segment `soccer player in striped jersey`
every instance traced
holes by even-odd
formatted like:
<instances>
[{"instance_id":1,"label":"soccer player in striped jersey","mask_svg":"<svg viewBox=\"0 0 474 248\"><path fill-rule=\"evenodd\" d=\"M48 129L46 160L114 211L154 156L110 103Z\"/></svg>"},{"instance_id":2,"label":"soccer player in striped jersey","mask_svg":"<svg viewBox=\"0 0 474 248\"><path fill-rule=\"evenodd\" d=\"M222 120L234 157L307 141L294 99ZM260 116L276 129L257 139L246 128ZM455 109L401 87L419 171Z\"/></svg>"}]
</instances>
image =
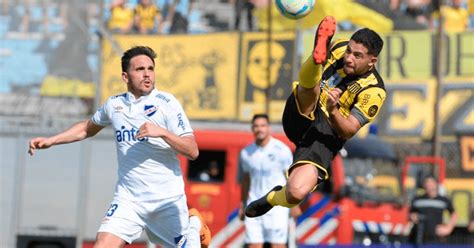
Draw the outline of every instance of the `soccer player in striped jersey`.
<instances>
[{"instance_id":1,"label":"soccer player in striped jersey","mask_svg":"<svg viewBox=\"0 0 474 248\"><path fill-rule=\"evenodd\" d=\"M265 195L247 206L245 214L249 217L256 217L264 214L275 206L293 207L300 203L307 195L316 189L317 185L330 177L328 171L331 161L342 147L345 141L355 135L361 127L373 121L380 111L386 96L383 80L378 73L375 67L378 57L383 45L383 41L377 33L367 28L360 29L353 34L349 40L339 40L330 45L332 37L336 30L336 21L332 16L327 16L321 21L316 32L313 54L302 65L299 75L299 82L294 82L292 94L288 97L283 114L283 127L286 135L296 146L293 163L288 172L289 176L286 185L277 185Z\"/></svg>"}]
</instances>

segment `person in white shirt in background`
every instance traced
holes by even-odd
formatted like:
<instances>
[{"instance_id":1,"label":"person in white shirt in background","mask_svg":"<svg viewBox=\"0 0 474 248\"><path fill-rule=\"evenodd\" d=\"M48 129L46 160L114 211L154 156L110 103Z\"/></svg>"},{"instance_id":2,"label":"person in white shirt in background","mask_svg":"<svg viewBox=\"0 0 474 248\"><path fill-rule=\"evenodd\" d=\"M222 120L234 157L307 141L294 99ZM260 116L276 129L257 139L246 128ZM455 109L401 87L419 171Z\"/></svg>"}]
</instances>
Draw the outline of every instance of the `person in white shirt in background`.
<instances>
[{"instance_id":1,"label":"person in white shirt in background","mask_svg":"<svg viewBox=\"0 0 474 248\"><path fill-rule=\"evenodd\" d=\"M45 149L55 145L71 143L94 136L105 127L111 125L116 139L118 162L118 181L116 185L114 197L99 227L94 248L110 248L123 247L139 238L144 229L151 242L167 247L200 247L199 229L206 225L192 220L198 227L189 226L190 221L182 174L177 154L180 154L191 160L197 159L199 152L190 123L181 105L173 95L155 89L155 53L150 47L138 46L125 51L121 59L122 79L127 85L127 93L110 97L91 118L78 123L66 130L50 137L37 137L29 141L29 152L32 156L37 149Z\"/></svg>"},{"instance_id":2,"label":"person in white shirt in background","mask_svg":"<svg viewBox=\"0 0 474 248\"><path fill-rule=\"evenodd\" d=\"M249 248L259 248L263 247L264 243L270 243L273 248L286 247L288 240L288 236L290 209L279 206L275 207L263 216L255 218L246 218L244 213L247 203L251 202L259 198L274 187L275 184L286 184L286 171L292 163L293 158L292 153L289 147L279 140L271 136L271 130L268 115L264 114L255 114L252 119L252 131L255 137L255 142L245 147L240 153L239 163L242 170L241 195L241 204L239 212L240 219L244 221L245 229L245 241Z\"/></svg>"}]
</instances>

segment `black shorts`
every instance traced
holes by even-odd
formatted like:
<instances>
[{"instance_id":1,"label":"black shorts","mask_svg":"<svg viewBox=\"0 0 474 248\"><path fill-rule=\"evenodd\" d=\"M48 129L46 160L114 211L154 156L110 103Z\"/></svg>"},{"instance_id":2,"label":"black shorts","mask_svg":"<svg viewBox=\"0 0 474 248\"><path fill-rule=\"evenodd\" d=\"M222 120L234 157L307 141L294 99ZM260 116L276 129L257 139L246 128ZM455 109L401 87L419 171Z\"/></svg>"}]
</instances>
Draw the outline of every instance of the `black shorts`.
<instances>
[{"instance_id":1,"label":"black shorts","mask_svg":"<svg viewBox=\"0 0 474 248\"><path fill-rule=\"evenodd\" d=\"M335 129L334 131L329 124L329 123L319 105L316 108L314 112L314 120L312 120L306 116L299 113L295 95L292 93L288 98L285 107L282 120L283 128L287 137L297 146L294 154L293 165L303 163L311 162L321 171L326 175L319 175L326 180L329 177L328 172L330 168L331 162L334 157L343 146L345 141L337 136Z\"/></svg>"}]
</instances>

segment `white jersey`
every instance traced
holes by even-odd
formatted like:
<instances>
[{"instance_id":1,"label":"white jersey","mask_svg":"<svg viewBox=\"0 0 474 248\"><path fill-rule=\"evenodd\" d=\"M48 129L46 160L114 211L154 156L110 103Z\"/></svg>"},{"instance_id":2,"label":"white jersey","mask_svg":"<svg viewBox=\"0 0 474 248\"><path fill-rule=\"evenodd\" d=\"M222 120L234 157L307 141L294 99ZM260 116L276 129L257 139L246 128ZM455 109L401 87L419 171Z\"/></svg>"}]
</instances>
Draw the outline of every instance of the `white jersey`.
<instances>
[{"instance_id":1,"label":"white jersey","mask_svg":"<svg viewBox=\"0 0 474 248\"><path fill-rule=\"evenodd\" d=\"M277 185L286 185L286 180L285 173L286 171L292 163L292 152L284 143L279 140L271 137L269 143L263 147L257 145L253 143L245 147L240 154L240 165L243 171L250 173L250 186L248 199L247 203L257 200Z\"/></svg>"},{"instance_id":2,"label":"white jersey","mask_svg":"<svg viewBox=\"0 0 474 248\"><path fill-rule=\"evenodd\" d=\"M147 137L139 139L134 138L139 129L146 121L162 127L179 136L193 135L193 131L181 105L171 94L154 89L149 95L135 99L134 95L129 92L109 98L104 104L92 117L92 121L98 125L105 126L112 125L115 134L118 159L118 180L115 191L115 195L134 201L162 199L184 194L184 183L180 166L176 151L161 138L153 138Z\"/></svg>"},{"instance_id":3,"label":"white jersey","mask_svg":"<svg viewBox=\"0 0 474 248\"><path fill-rule=\"evenodd\" d=\"M286 185L285 172L292 163L292 154L289 148L282 142L272 137L267 145L263 147L259 146L254 143L249 145L242 150L240 154L240 164L243 171L249 173L250 177L250 186L247 204L254 201L268 193L275 185ZM288 233L289 208L279 206L275 206L269 212L262 216L255 218L244 218L245 231L245 243L262 243L266 242L273 243L287 243Z\"/></svg>"}]
</instances>

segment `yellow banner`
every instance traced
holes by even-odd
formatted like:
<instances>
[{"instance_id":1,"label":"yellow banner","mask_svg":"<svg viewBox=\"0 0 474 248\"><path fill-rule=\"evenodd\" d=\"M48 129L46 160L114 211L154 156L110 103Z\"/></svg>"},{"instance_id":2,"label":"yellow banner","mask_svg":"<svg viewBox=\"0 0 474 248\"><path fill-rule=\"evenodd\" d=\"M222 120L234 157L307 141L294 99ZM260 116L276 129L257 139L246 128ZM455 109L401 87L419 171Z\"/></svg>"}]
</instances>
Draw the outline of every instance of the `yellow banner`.
<instances>
[{"instance_id":1,"label":"yellow banner","mask_svg":"<svg viewBox=\"0 0 474 248\"><path fill-rule=\"evenodd\" d=\"M457 226L467 226L469 222L470 218L470 210L474 201L474 188L471 186L474 185L474 179L468 178L447 178L444 183L446 189L448 194L446 195L451 199L454 208L458 215Z\"/></svg>"},{"instance_id":2,"label":"yellow banner","mask_svg":"<svg viewBox=\"0 0 474 248\"><path fill-rule=\"evenodd\" d=\"M180 101L190 119L227 119L231 120L236 119L237 80L238 48L238 33L221 33L219 34L196 35L152 36L113 36L119 47L124 51L134 46L143 45L151 47L157 54L155 61L156 85L157 89L171 93ZM117 54L109 41L104 41L102 53L101 94L102 103L110 96L126 92L126 85L121 79L121 65L120 61L122 54Z\"/></svg>"},{"instance_id":3,"label":"yellow banner","mask_svg":"<svg viewBox=\"0 0 474 248\"><path fill-rule=\"evenodd\" d=\"M41 84L40 93L43 96L62 96L87 98L91 99L95 97L96 92L96 88L93 82L85 82L81 80L77 79L72 79L64 77L51 75L46 75L43 80L43 83Z\"/></svg>"},{"instance_id":4,"label":"yellow banner","mask_svg":"<svg viewBox=\"0 0 474 248\"><path fill-rule=\"evenodd\" d=\"M470 135L472 136L464 136L460 137L460 141L461 159L461 166L465 172L474 172L474 156L471 154L474 154L474 135Z\"/></svg>"},{"instance_id":5,"label":"yellow banner","mask_svg":"<svg viewBox=\"0 0 474 248\"><path fill-rule=\"evenodd\" d=\"M273 33L272 38L271 47L267 40L268 37L266 33L245 33L242 35L241 48L241 54L239 80L239 120L244 121L250 120L254 114L268 112L269 116L272 121L280 122L285 101L291 91L293 61L295 46L295 35L292 31L287 33ZM267 56L271 50L271 58ZM267 104L267 95L269 99ZM265 89L269 87L268 91Z\"/></svg>"},{"instance_id":6,"label":"yellow banner","mask_svg":"<svg viewBox=\"0 0 474 248\"><path fill-rule=\"evenodd\" d=\"M377 121L380 133L385 136L395 139L401 138L430 139L434 131L434 108L436 97L436 82L432 79L428 79L424 81L407 80L393 81L386 82L387 97ZM444 81L441 91L441 97L438 99L440 108L440 123L443 136L453 136L471 130L471 133L474 127L474 113L472 108L474 100L474 82L468 79L461 79L457 80L450 80Z\"/></svg>"},{"instance_id":7,"label":"yellow banner","mask_svg":"<svg viewBox=\"0 0 474 248\"><path fill-rule=\"evenodd\" d=\"M268 46L267 33L229 33L197 35L151 36L114 36L121 50L126 50L135 45L149 45L159 54L156 60L156 88L174 94L183 105L190 119L197 120L214 120L249 121L254 114L268 112L272 122L280 123L286 99L291 91L291 82L296 77L299 67L294 65L295 41L295 33L289 32L272 34L272 44ZM440 99L436 99L436 82L434 76L434 37L431 32L395 32L383 36L385 43L378 66L384 80L387 91L387 99L376 121L380 135L387 138L417 141L431 139L434 132L434 106L436 100L440 100L440 119L443 137L451 138L461 133L472 132L474 128L474 112L472 107L474 100L474 46L469 46L468 42L474 43L474 32L468 32L446 36L446 43L450 49L446 57L450 58L448 67L444 69L447 75L443 82ZM120 59L121 55L113 50L111 44L105 41L102 50L101 98L103 102L107 97L126 91L126 86L121 79ZM314 37L312 32L308 32L304 34L305 54L310 54ZM364 127L358 135L365 136L369 127ZM350 33L338 33L338 37L350 37ZM270 61L268 57L269 49L271 53Z\"/></svg>"}]
</instances>

